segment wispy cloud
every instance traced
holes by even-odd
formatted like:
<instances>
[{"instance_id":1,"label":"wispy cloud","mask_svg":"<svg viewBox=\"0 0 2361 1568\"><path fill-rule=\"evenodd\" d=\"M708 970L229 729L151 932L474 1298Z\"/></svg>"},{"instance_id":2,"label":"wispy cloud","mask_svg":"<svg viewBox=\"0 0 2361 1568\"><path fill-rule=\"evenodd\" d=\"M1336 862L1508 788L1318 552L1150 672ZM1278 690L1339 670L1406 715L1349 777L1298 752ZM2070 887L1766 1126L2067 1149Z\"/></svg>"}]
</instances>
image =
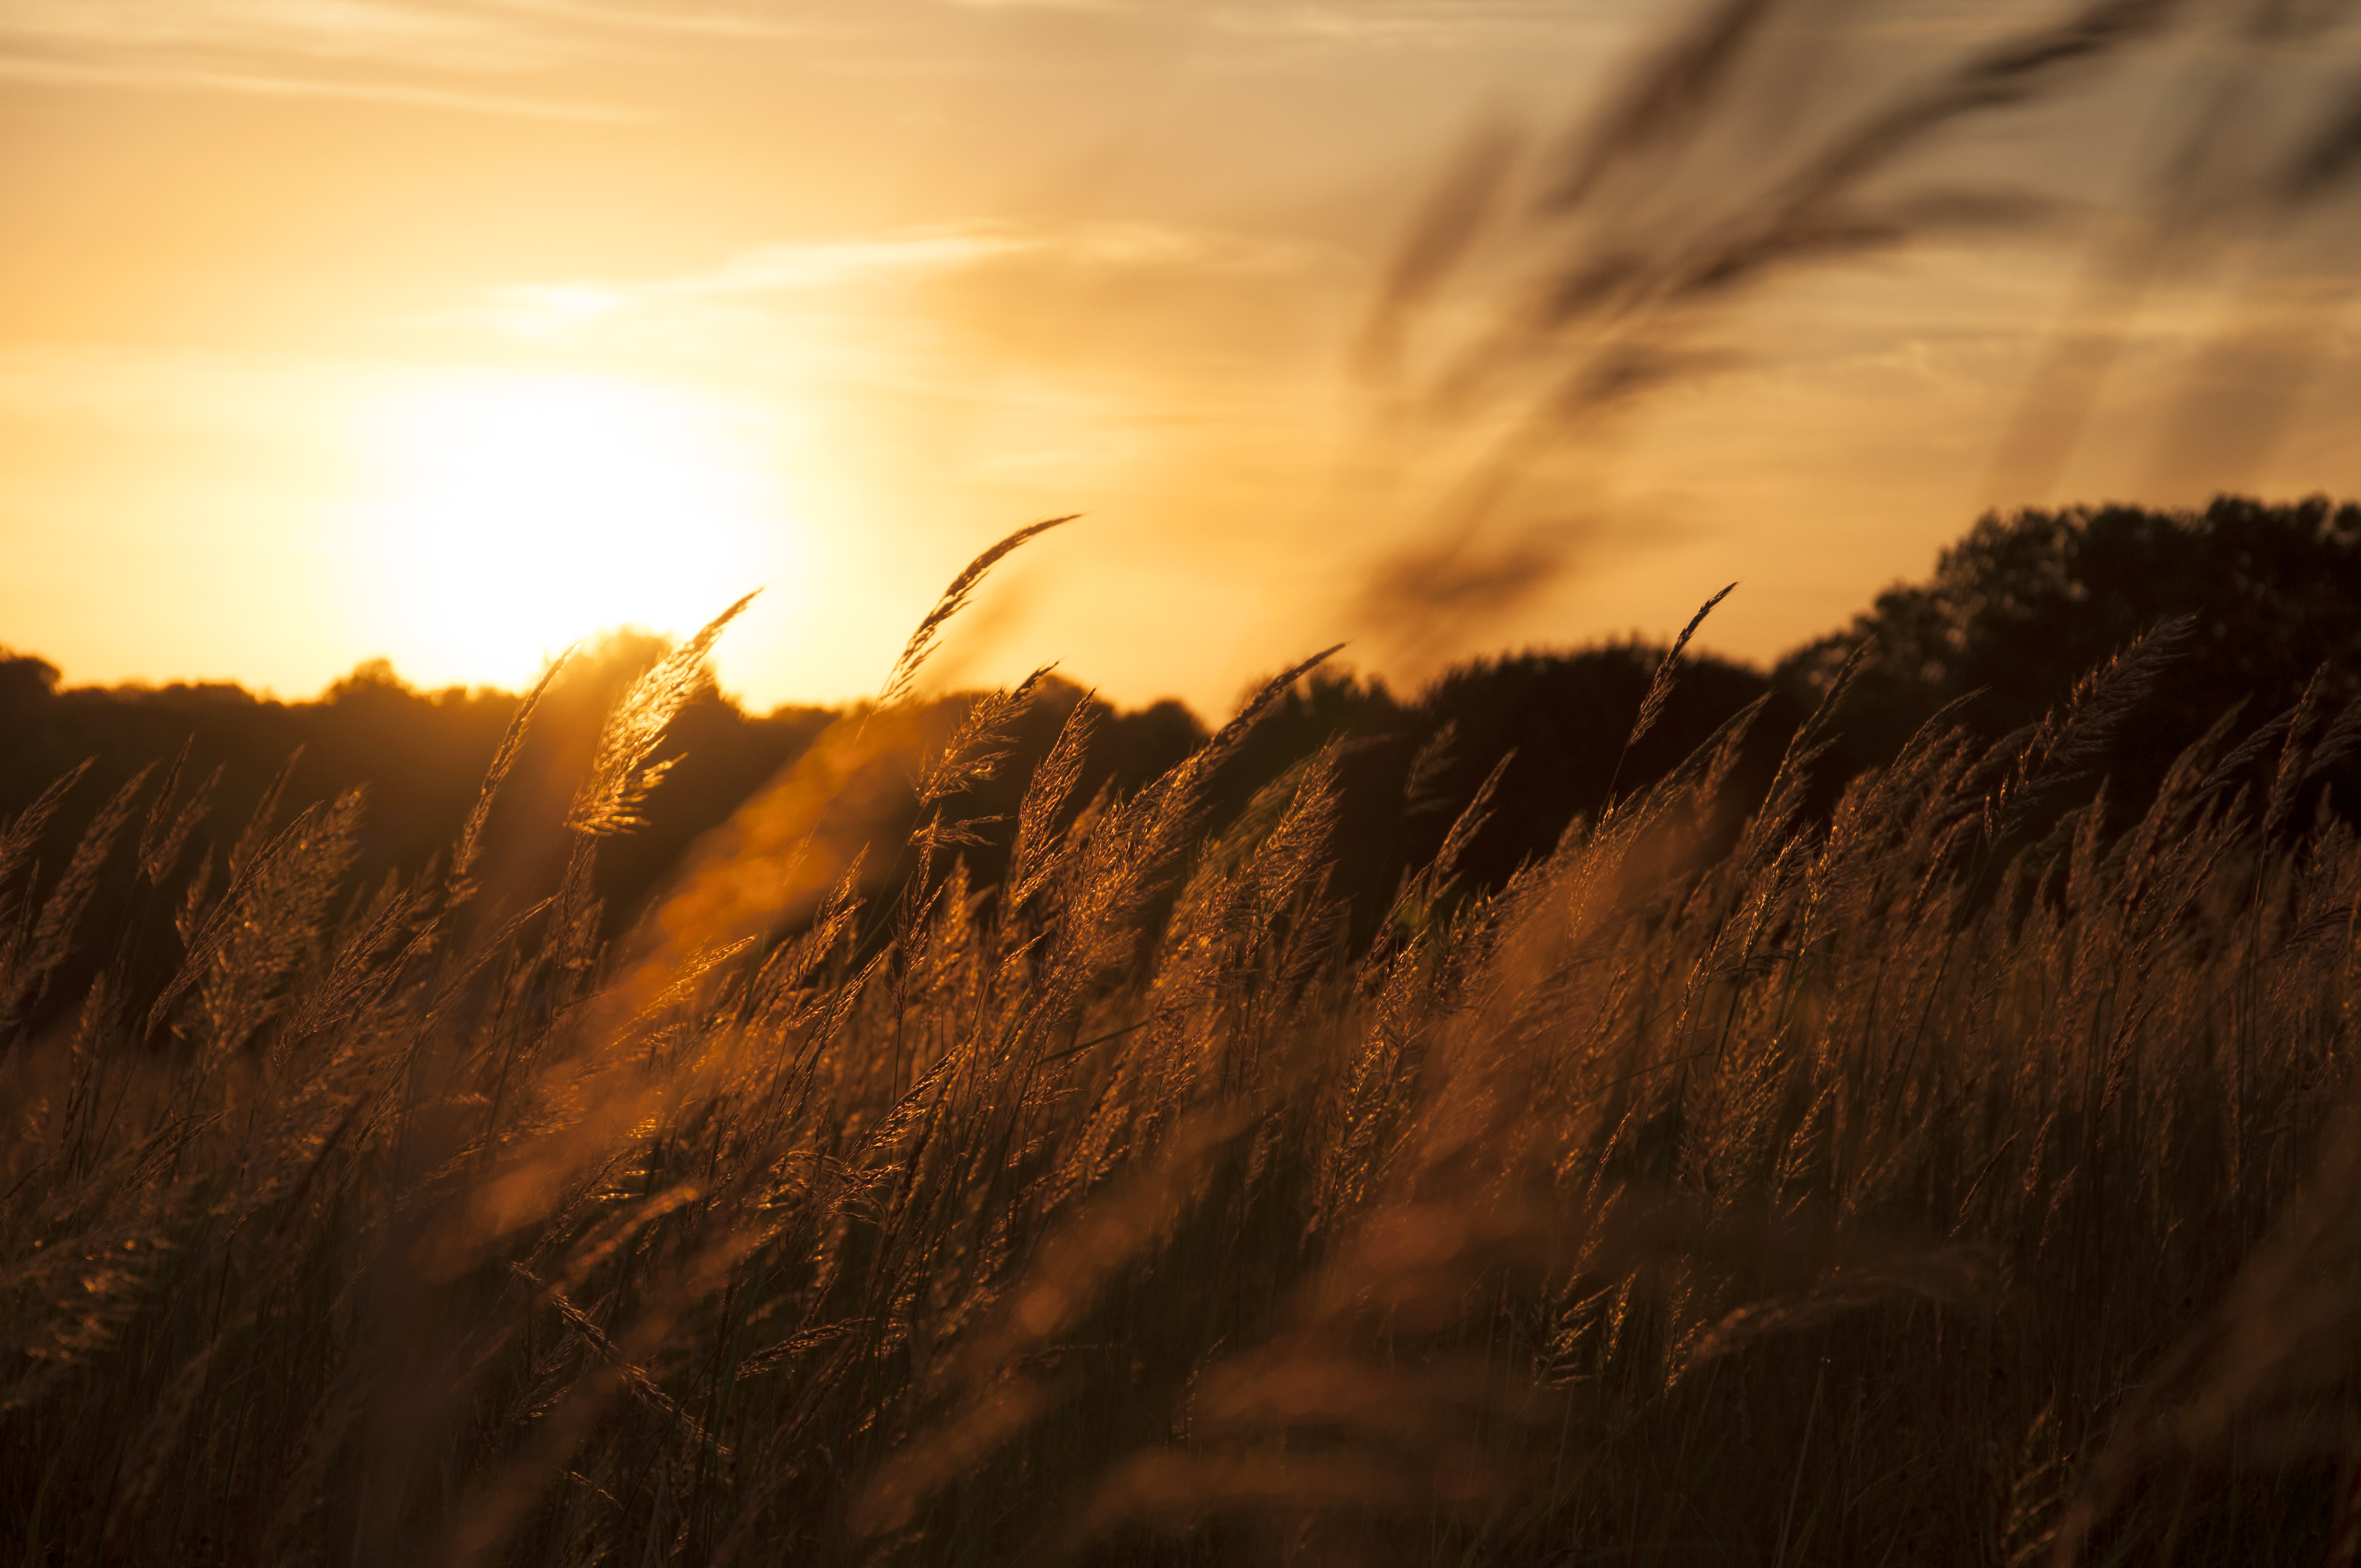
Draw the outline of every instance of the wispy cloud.
<instances>
[{"instance_id":1,"label":"wispy cloud","mask_svg":"<svg viewBox=\"0 0 2361 1568\"><path fill-rule=\"evenodd\" d=\"M1036 257L1089 267L1124 269L1181 269L1229 272L1284 269L1311 259L1312 248L1299 242L1168 224L1100 221L1043 225L977 223L915 227L877 236L766 247L727 260L717 268L643 286L656 294L698 294L770 291L839 285L876 279L941 274L1014 257Z\"/></svg>"},{"instance_id":2,"label":"wispy cloud","mask_svg":"<svg viewBox=\"0 0 2361 1568\"><path fill-rule=\"evenodd\" d=\"M550 95L532 79L584 61L627 56L654 34L693 40L790 39L816 36L815 25L733 8L674 7L602 0L16 0L0 13L0 77L68 86L197 91L357 99L430 109L566 119L629 120L646 117L633 107Z\"/></svg>"},{"instance_id":3,"label":"wispy cloud","mask_svg":"<svg viewBox=\"0 0 2361 1568\"><path fill-rule=\"evenodd\" d=\"M1506 31L1590 26L1602 21L1628 22L1631 8L1614 0L1264 0L1264 4L1231 0L951 0L952 4L972 10L1051 10L1193 20L1223 32L1294 39L1376 44L1485 37Z\"/></svg>"},{"instance_id":4,"label":"wispy cloud","mask_svg":"<svg viewBox=\"0 0 2361 1568\"><path fill-rule=\"evenodd\" d=\"M13 52L39 50L89 60L127 62L192 57L326 60L357 60L478 73L535 69L555 63L565 52L556 37L498 8L402 0L17 0L0 17L0 43Z\"/></svg>"},{"instance_id":5,"label":"wispy cloud","mask_svg":"<svg viewBox=\"0 0 2361 1568\"><path fill-rule=\"evenodd\" d=\"M730 258L714 268L642 284L632 291L644 299L803 291L878 280L917 277L959 269L1009 254L1038 248L1042 238L996 225L930 225L877 236L766 246Z\"/></svg>"},{"instance_id":6,"label":"wispy cloud","mask_svg":"<svg viewBox=\"0 0 2361 1568\"><path fill-rule=\"evenodd\" d=\"M601 3L596 0L485 0L502 13L618 32L735 38L801 38L839 34L845 28L807 16L790 16L776 7L763 11L720 6L697 7L659 0L642 5Z\"/></svg>"},{"instance_id":7,"label":"wispy cloud","mask_svg":"<svg viewBox=\"0 0 2361 1568\"><path fill-rule=\"evenodd\" d=\"M791 309L799 296L829 295L828 308L839 308L847 293L904 289L1007 264L1123 275L1179 274L1200 278L1276 278L1346 265L1340 252L1307 241L1152 223L1094 222L1044 225L990 223L934 225L860 236L768 245L731 256L708 268L639 280L572 280L520 284L497 290L485 307L460 318L536 342L571 338L596 328L675 313L700 303L756 303L774 295Z\"/></svg>"},{"instance_id":8,"label":"wispy cloud","mask_svg":"<svg viewBox=\"0 0 2361 1568\"><path fill-rule=\"evenodd\" d=\"M1225 44L1224 57L1258 62L1270 53L1495 44L1531 33L1567 34L1630 25L1632 0L862 0L859 5L812 0L12 0L0 7L0 79L115 89L152 89L347 98L439 110L580 119L645 119L636 107L563 96L552 83L569 71L598 69L610 93L616 73L735 49L774 47L783 66L888 80L965 72L997 49L1021 49L1027 68L1097 69L1091 47L1032 53L1016 28L974 27L988 14L1062 11L1096 16L1115 34L1145 28L1162 38L1178 25Z\"/></svg>"},{"instance_id":9,"label":"wispy cloud","mask_svg":"<svg viewBox=\"0 0 2361 1568\"><path fill-rule=\"evenodd\" d=\"M434 111L592 124L631 124L650 118L648 112L630 105L560 97L475 92L423 83L241 71L192 63L125 66L24 58L0 53L0 79L60 86L104 89L213 92L263 96L330 99L384 104Z\"/></svg>"}]
</instances>

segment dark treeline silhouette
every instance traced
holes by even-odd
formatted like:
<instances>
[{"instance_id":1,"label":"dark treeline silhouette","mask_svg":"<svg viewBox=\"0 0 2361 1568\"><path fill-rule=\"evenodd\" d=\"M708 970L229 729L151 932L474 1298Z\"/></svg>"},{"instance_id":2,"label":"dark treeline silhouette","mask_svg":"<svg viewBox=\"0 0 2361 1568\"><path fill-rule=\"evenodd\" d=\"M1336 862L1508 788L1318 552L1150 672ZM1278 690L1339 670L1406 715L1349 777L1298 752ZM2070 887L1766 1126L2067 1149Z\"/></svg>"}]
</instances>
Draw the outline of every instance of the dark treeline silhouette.
<instances>
[{"instance_id":1,"label":"dark treeline silhouette","mask_svg":"<svg viewBox=\"0 0 2361 1568\"><path fill-rule=\"evenodd\" d=\"M2146 631L2186 617L2185 647L2114 744L2108 768L2111 787L2127 806L2147 800L2177 753L2235 707L2234 739L2309 700L2303 722L2329 723L2361 694L2361 506L2315 498L2287 505L2224 496L2196 514L2116 505L1985 517L1941 555L1930 581L1890 588L1850 627L1787 655L1774 678L1809 705L1857 649L1862 653L1857 679L1846 696L1839 766L1854 768L1889 759L1917 727L1955 701L1960 723L1994 738L2037 721L2080 676ZM2339 779L2339 806L2350 815L2361 806L2349 777Z\"/></svg>"},{"instance_id":2,"label":"dark treeline silhouette","mask_svg":"<svg viewBox=\"0 0 2361 1568\"><path fill-rule=\"evenodd\" d=\"M1942 555L1927 582L1892 587L1848 628L1800 648L1766 671L1708 655L1685 656L1663 713L1635 746L1624 744L1665 649L1638 641L1509 654L1458 665L1408 698L1374 678L1325 667L1296 683L1212 782L1215 826L1323 751L1340 783L1339 878L1358 941L1374 934L1409 869L1425 865L1480 795L1480 820L1457 863L1462 888L1488 891L1551 847L1572 821L1656 783L1753 703L1739 767L1741 797L1766 781L1790 735L1858 653L1818 790L1824 804L1848 777L1892 757L1914 730L1947 706L1971 732L1996 740L2040 718L2089 671L2145 631L2186 617L2185 648L2079 789L2083 798L2101 775L2126 811L2149 798L2173 757L2231 710L2230 741L2303 704L2297 723L2328 726L2361 694L2361 507L2317 499L2280 505L2225 497L2199 513L2114 506L1986 516ZM521 697L499 691L414 690L380 660L362 666L313 701L281 702L224 685L61 688L54 667L22 655L0 657L0 813L17 813L57 778L88 760L57 824L66 842L144 768L151 794L174 766L179 798L206 800L201 838L225 845L264 806L282 821L302 804L367 791L356 888L414 871L456 834ZM686 850L844 715L810 706L751 714L708 680L673 720L658 752L679 759L647 801L644 826L609 843L598 869L611 930L627 924ZM644 633L614 633L569 663L550 685L499 811L489 879L533 886L566 851L561 819L609 708L666 645ZM1013 727L1005 762L955 803L974 886L997 883L1019 792L1085 691L1052 675ZM1186 755L1207 733L1199 718L1170 700L1130 713L1103 703L1075 808L1103 790L1127 795ZM2339 807L2361 811L2350 768L2334 779ZM868 874L882 889L909 867L884 856Z\"/></svg>"}]
</instances>

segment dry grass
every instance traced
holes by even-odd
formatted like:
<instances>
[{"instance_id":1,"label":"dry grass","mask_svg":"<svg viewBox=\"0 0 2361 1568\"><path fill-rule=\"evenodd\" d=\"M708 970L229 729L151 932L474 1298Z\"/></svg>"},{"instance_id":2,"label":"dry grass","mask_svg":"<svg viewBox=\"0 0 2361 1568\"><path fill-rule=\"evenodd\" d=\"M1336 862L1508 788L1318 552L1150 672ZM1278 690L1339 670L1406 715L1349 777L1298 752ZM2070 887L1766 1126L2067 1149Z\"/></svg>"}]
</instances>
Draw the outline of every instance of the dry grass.
<instances>
[{"instance_id":1,"label":"dry grass","mask_svg":"<svg viewBox=\"0 0 2361 1568\"><path fill-rule=\"evenodd\" d=\"M1201 796L1253 711L1134 798L1070 799L1089 740L1086 705L1032 782L1005 884L973 889L958 860L957 782L989 765L1007 701L890 706L842 729L747 807L631 938L602 951L588 869L645 771L663 682L627 699L559 884L526 906L470 898L481 813L451 875L345 889L360 801L258 818L215 872L188 870L183 797L135 784L46 879L39 806L0 836L0 981L20 1018L71 943L115 949L68 1028L7 1038L0 1198L0 1563L1736 1562L2323 1561L2333 1550L2361 1315L2361 1149L2337 1113L2353 1042L2361 843L2339 822L2301 830L2322 764L2356 729L2307 709L2258 740L2280 756L2267 799L2233 788L2255 757L2198 749L2141 823L2107 840L2096 805L2026 843L2046 789L2091 766L2159 649L2097 674L2051 724L1987 754L1938 729L1810 821L1803 786L1828 723L1807 726L1765 801L1728 798L1731 737L1643 800L1583 823L1497 896L1466 897L1450 874L1481 803L1365 954L1346 952L1325 886L1334 792L1315 755L1213 832ZM104 873L177 912L178 972L141 991L142 954L81 918ZM864 905L860 854L917 777L936 795L909 848L921 872L893 907Z\"/></svg>"}]
</instances>

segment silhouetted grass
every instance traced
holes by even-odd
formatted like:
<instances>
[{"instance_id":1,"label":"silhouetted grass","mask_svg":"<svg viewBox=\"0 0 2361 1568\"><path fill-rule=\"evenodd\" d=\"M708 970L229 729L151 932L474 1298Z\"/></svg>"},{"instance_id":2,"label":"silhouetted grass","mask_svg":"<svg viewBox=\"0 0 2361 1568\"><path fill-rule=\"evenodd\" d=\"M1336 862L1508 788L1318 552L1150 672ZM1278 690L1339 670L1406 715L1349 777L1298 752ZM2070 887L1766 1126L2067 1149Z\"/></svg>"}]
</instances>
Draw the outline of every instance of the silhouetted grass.
<instances>
[{"instance_id":1,"label":"silhouetted grass","mask_svg":"<svg viewBox=\"0 0 2361 1568\"><path fill-rule=\"evenodd\" d=\"M1097 709L1079 703L1024 794L999 884L971 884L962 812L1027 694L886 706L837 725L711 837L627 937L605 940L592 876L691 669L667 665L627 693L571 815L571 854L534 890L479 888L484 811L445 870L348 886L363 803L263 806L218 859L197 842L181 785L135 780L73 846L47 842L44 802L0 832L0 990L8 1000L0 1182L0 1561L156 1563L1765 1562L2349 1561L2361 1266L2360 1148L2343 1112L2356 1002L2361 845L2314 800L2361 724L2307 707L2238 746L2201 742L2128 830L2106 834L2103 798L2026 842L2045 795L2103 763L2108 734L2169 656L2169 633L2128 649L2040 727L1996 746L1937 725L1814 814L1809 762L1841 724L1841 676L1764 791L1736 796L1746 714L1662 784L1586 816L1496 894L1459 886L1482 790L1366 946L1350 942L1333 887L1336 751L1305 758L1213 829L1206 784L1309 661L1153 784L1080 799ZM170 912L179 957L159 966L82 918L106 874ZM105 958L72 1008L32 1006L73 950ZM871 857L905 870L886 907L860 898Z\"/></svg>"}]
</instances>

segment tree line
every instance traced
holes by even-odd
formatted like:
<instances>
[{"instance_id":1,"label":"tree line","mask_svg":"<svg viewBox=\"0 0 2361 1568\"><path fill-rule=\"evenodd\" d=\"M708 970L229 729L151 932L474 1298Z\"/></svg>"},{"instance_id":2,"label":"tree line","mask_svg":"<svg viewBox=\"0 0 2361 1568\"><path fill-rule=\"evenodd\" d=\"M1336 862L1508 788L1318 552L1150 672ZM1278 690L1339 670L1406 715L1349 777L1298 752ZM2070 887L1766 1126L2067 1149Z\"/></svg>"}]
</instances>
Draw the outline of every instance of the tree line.
<instances>
[{"instance_id":1,"label":"tree line","mask_svg":"<svg viewBox=\"0 0 2361 1568\"><path fill-rule=\"evenodd\" d=\"M2053 807L2078 803L2102 785L2125 813L2143 806L2181 750L2220 722L2234 743L2265 726L2361 724L2361 504L2222 498L2200 511L2111 505L1988 514L1940 554L1927 579L1888 588L1850 623L1763 668L1712 655L1686 655L1647 733L1625 744L1667 650L1638 640L1505 653L1463 663L1407 696L1376 677L1323 666L1271 707L1210 793L1215 828L1315 753L1330 749L1341 788L1339 895L1361 939L1386 917L1400 878L1460 828L1459 887L1473 894L1498 888L1580 817L1651 787L1737 720L1739 785L1767 778L1799 723L1843 685L1817 780L1822 807L1939 713L1995 741L2069 700L2078 679L2147 631L2178 644L2168 673L2125 718L2112 747ZM381 660L362 665L312 701L280 701L227 684L69 687L37 656L0 653L0 814L18 813L64 773L82 766L58 825L77 831L134 777L203 805L210 835L225 839L250 818L361 788L368 795L357 887L412 872L456 835L521 697L496 690L415 690ZM848 711L800 706L752 714L708 681L673 721L659 754L679 758L646 802L644 827L608 847L598 871L612 925L627 923L692 844ZM955 803L974 886L997 883L1019 791L1077 704L1093 703L1098 722L1077 800L1137 791L1205 739L1205 721L1175 701L1125 712L1052 675L1011 728L1004 763ZM569 662L545 690L490 841L517 861L563 854L565 794L588 761L603 714L665 645L643 633L615 632ZM2331 809L2361 816L2361 777L2346 763L2321 782Z\"/></svg>"}]
</instances>

